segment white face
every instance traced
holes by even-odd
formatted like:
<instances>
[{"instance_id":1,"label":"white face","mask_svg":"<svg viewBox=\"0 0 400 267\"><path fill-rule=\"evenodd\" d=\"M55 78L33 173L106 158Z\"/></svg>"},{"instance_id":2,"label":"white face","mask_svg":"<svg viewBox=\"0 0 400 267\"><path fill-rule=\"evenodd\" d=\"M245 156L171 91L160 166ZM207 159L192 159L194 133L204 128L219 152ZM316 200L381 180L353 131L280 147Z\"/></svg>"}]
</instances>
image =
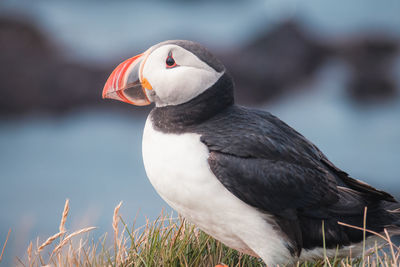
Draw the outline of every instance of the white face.
<instances>
[{"instance_id":1,"label":"white face","mask_svg":"<svg viewBox=\"0 0 400 267\"><path fill-rule=\"evenodd\" d=\"M197 96L216 83L223 73L223 71L219 73L202 61L195 55L189 51L177 45L169 44L160 47L151 52L147 59L143 62L141 79L146 78L153 89L148 91L146 88L146 93L150 101L155 102L156 106L159 107L170 105L178 105L189 101ZM177 65L173 67L168 66L166 61L169 56L171 55Z\"/></svg>"}]
</instances>

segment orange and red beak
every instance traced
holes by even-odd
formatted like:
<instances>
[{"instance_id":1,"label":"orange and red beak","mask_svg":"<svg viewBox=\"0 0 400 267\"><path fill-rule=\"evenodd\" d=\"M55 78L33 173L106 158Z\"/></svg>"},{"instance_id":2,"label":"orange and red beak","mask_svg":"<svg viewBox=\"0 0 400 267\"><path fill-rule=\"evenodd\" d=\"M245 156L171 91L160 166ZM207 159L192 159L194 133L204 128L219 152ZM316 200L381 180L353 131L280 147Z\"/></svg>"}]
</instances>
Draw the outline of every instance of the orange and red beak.
<instances>
[{"instance_id":1,"label":"orange and red beak","mask_svg":"<svg viewBox=\"0 0 400 267\"><path fill-rule=\"evenodd\" d=\"M152 90L152 89L149 83L145 78L141 78L141 73L142 69L141 64L145 59L145 54L140 54L138 55L126 60L117 66L108 78L103 90L102 95L103 98L108 98L118 100L135 105L142 106L150 104L150 102L146 94L145 90Z\"/></svg>"}]
</instances>

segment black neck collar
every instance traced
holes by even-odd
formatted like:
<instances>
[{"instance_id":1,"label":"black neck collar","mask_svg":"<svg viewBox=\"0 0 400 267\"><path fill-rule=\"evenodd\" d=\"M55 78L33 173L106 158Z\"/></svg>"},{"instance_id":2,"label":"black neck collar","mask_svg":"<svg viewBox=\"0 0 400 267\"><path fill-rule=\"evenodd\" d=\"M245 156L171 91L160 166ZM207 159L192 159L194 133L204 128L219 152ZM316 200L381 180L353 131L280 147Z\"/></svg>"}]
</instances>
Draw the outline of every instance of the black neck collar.
<instances>
[{"instance_id":1,"label":"black neck collar","mask_svg":"<svg viewBox=\"0 0 400 267\"><path fill-rule=\"evenodd\" d=\"M152 110L150 115L154 128L163 132L174 133L181 133L187 131L190 126L194 126L214 116L234 103L233 88L233 82L231 76L225 72L215 84L198 96L188 102L178 105L173 106L157 107Z\"/></svg>"}]
</instances>

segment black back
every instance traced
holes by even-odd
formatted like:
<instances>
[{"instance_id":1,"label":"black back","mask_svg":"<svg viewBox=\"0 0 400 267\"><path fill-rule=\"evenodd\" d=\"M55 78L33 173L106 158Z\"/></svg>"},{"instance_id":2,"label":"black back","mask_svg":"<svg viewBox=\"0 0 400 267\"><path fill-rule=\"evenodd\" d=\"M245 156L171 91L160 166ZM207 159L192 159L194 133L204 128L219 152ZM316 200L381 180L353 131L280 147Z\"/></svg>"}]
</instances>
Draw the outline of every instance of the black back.
<instances>
[{"instance_id":1,"label":"black back","mask_svg":"<svg viewBox=\"0 0 400 267\"><path fill-rule=\"evenodd\" d=\"M309 249L322 246L322 221L324 221L326 245L328 249L361 241L364 232L339 225L338 221L362 227L364 207L368 205L367 228L377 232L383 231L383 227L390 225L400 226L399 215L389 212L385 209L387 202L396 202L391 195L352 178L332 164L317 147L296 131L270 113L241 107L234 105L233 92L233 83L231 78L226 72L216 84L189 102L180 105L154 108L150 114L155 129L162 132L179 134L188 132L201 134L200 140L208 147L210 153L208 161L212 171L222 184L239 199L263 212L274 215L274 220L268 221L282 231L289 250L295 255L299 255L302 248Z\"/></svg>"}]
</instances>

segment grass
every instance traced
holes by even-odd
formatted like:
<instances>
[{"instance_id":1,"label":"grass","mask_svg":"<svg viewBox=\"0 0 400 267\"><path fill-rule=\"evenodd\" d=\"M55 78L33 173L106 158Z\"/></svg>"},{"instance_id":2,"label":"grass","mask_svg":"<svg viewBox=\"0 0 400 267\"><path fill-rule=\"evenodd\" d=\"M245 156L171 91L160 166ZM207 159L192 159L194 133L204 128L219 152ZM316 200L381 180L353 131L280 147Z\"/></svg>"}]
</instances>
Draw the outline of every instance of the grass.
<instances>
[{"instance_id":1,"label":"grass","mask_svg":"<svg viewBox=\"0 0 400 267\"><path fill-rule=\"evenodd\" d=\"M16 259L16 266L214 266L218 264L224 264L230 267L237 266L264 266L260 259L242 254L225 246L181 218L174 218L162 213L154 222L147 221L146 225L138 228L134 225L128 226L119 215L120 204L115 208L112 222L113 231L112 246L107 245L108 237L106 233L99 241L90 240L90 232L96 227L87 227L68 234L65 225L69 211L69 201L67 200L63 211L58 233L41 242L37 239L36 244L30 243L24 256ZM317 267L328 266L398 266L400 253L399 248L392 244L389 238L389 253L377 247L368 252L361 258L338 258L328 259L312 262L298 263L297 266Z\"/></svg>"}]
</instances>

